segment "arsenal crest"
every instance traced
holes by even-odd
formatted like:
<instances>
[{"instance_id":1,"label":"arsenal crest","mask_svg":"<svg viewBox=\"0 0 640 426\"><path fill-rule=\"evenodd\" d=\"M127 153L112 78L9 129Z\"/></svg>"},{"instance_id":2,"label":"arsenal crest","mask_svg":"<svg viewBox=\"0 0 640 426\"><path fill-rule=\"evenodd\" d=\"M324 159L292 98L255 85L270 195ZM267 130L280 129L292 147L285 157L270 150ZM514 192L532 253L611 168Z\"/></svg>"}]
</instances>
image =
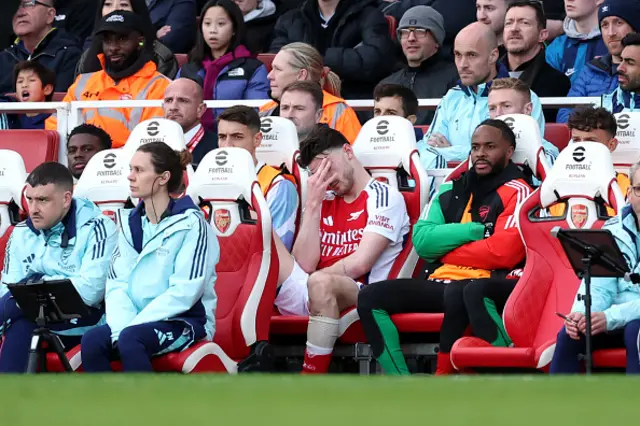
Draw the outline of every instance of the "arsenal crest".
<instances>
[{"instance_id":1,"label":"arsenal crest","mask_svg":"<svg viewBox=\"0 0 640 426\"><path fill-rule=\"evenodd\" d=\"M109 210L104 210L102 213L117 224L117 220L115 211Z\"/></svg>"},{"instance_id":2,"label":"arsenal crest","mask_svg":"<svg viewBox=\"0 0 640 426\"><path fill-rule=\"evenodd\" d=\"M576 204L571 207L571 219L576 228L583 228L587 220L588 215L588 211L586 206L581 204Z\"/></svg>"},{"instance_id":3,"label":"arsenal crest","mask_svg":"<svg viewBox=\"0 0 640 426\"><path fill-rule=\"evenodd\" d=\"M230 211L226 209L219 209L214 211L214 223L216 227L220 233L225 233L228 229L230 225Z\"/></svg>"}]
</instances>

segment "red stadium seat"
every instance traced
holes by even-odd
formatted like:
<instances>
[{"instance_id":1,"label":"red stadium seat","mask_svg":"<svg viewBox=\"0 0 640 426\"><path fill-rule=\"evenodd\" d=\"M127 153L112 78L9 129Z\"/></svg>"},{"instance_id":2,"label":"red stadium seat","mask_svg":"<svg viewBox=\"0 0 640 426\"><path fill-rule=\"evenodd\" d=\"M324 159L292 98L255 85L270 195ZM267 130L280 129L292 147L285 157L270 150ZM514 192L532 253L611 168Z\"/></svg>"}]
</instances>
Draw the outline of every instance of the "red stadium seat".
<instances>
[{"instance_id":1,"label":"red stadium seat","mask_svg":"<svg viewBox=\"0 0 640 426\"><path fill-rule=\"evenodd\" d=\"M44 130L0 130L0 149L5 149L17 152L21 155L25 162L27 172L30 173L35 167L44 162L58 160L58 154L59 136L56 131Z\"/></svg>"},{"instance_id":2,"label":"red stadium seat","mask_svg":"<svg viewBox=\"0 0 640 426\"><path fill-rule=\"evenodd\" d=\"M389 33L393 41L397 39L397 21L394 17L389 15L385 15L385 17L387 21L389 29Z\"/></svg>"},{"instance_id":3,"label":"red stadium seat","mask_svg":"<svg viewBox=\"0 0 640 426\"><path fill-rule=\"evenodd\" d=\"M563 324L555 312L568 312L575 298L579 283L557 239L551 235L551 230L558 226L564 228L600 228L606 219L600 214L602 206L595 203L599 195L616 210L624 204L624 198L615 179L615 174L608 149L600 144L580 143L575 146L583 151L586 159L591 163L591 172L583 173L567 170L567 166L578 163L573 159L573 149L561 152L553 168L542 185L527 198L521 207L518 219L519 228L527 250L526 264L522 276L519 280L504 309L503 318L506 330L513 342L513 347L493 347L487 342L474 337L463 337L454 344L451 353L451 361L457 369L476 368L512 368L543 369L547 367L552 357L557 333ZM560 217L547 217L538 213L557 202L567 202L564 215Z\"/></svg>"},{"instance_id":4,"label":"red stadium seat","mask_svg":"<svg viewBox=\"0 0 640 426\"><path fill-rule=\"evenodd\" d=\"M570 132L568 128L565 124L559 123L547 123L545 126L544 138L553 144L561 151L567 146L571 138Z\"/></svg>"},{"instance_id":5,"label":"red stadium seat","mask_svg":"<svg viewBox=\"0 0 640 426\"><path fill-rule=\"evenodd\" d=\"M272 68L272 64L274 57L275 59L275 54L271 53L262 53L257 55L257 59L258 59L262 62L263 62L266 67L268 72L270 72Z\"/></svg>"},{"instance_id":6,"label":"red stadium seat","mask_svg":"<svg viewBox=\"0 0 640 426\"><path fill-rule=\"evenodd\" d=\"M0 265L4 265L4 259L6 251L6 247L9 240L14 227L13 225L10 225L4 232L0 237Z\"/></svg>"},{"instance_id":7,"label":"red stadium seat","mask_svg":"<svg viewBox=\"0 0 640 426\"><path fill-rule=\"evenodd\" d=\"M188 55L186 54L175 54L175 57L177 61L179 69L180 68L182 68L188 61Z\"/></svg>"}]
</instances>

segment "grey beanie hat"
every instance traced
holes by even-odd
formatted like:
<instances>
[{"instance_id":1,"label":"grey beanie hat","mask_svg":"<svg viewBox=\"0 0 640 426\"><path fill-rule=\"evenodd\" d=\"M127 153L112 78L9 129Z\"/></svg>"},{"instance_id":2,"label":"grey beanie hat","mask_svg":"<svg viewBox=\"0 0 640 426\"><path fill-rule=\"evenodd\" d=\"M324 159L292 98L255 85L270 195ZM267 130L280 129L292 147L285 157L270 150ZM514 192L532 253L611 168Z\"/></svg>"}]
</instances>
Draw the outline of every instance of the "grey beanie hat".
<instances>
[{"instance_id":1,"label":"grey beanie hat","mask_svg":"<svg viewBox=\"0 0 640 426\"><path fill-rule=\"evenodd\" d=\"M434 37L438 45L442 46L445 35L444 21L443 16L432 7L421 5L410 8L406 11L399 22L397 34L398 39L400 39L400 30L407 28L421 28L429 30Z\"/></svg>"}]
</instances>

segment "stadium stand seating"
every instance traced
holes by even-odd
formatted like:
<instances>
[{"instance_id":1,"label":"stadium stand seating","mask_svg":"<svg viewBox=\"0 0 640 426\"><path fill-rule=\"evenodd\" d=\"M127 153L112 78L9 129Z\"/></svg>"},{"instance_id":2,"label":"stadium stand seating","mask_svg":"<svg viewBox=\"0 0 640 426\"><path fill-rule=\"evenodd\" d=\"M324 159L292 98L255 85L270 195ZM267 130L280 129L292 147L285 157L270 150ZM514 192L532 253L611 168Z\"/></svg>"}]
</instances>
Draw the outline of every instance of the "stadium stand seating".
<instances>
[{"instance_id":1,"label":"stadium stand seating","mask_svg":"<svg viewBox=\"0 0 640 426\"><path fill-rule=\"evenodd\" d=\"M612 155L614 166L618 172L629 173L629 168L635 163L640 160L640 112L624 112L615 114L618 130L616 136L618 141L618 145Z\"/></svg>"},{"instance_id":2,"label":"stadium stand seating","mask_svg":"<svg viewBox=\"0 0 640 426\"><path fill-rule=\"evenodd\" d=\"M21 202L23 189L27 175L23 159L17 152L6 150L0 150L0 158L2 158L2 163L0 166L0 265L3 265L6 247L14 226L19 220L18 213Z\"/></svg>"},{"instance_id":3,"label":"stadium stand seating","mask_svg":"<svg viewBox=\"0 0 640 426\"><path fill-rule=\"evenodd\" d=\"M557 239L552 236L551 231L554 227L584 229L601 227L606 219L604 205L611 205L616 212L625 202L616 181L610 153L604 145L589 143L578 143L561 152L553 168L540 187L525 200L519 211L518 226L527 250L527 257L523 274L507 302L503 314L503 319L506 330L513 342L513 347L493 347L487 342L474 337L463 337L454 344L451 353L451 362L460 370L471 368L495 368L542 369L547 367L552 357L557 333L562 325L562 320L555 313L569 311L576 295L579 283ZM539 212L558 202L566 202L568 214L561 217L546 217Z\"/></svg>"},{"instance_id":4,"label":"stadium stand seating","mask_svg":"<svg viewBox=\"0 0 640 426\"><path fill-rule=\"evenodd\" d=\"M544 138L553 144L561 151L567 146L571 138L571 134L568 128L565 124L559 123L547 123L545 125Z\"/></svg>"},{"instance_id":5,"label":"stadium stand seating","mask_svg":"<svg viewBox=\"0 0 640 426\"><path fill-rule=\"evenodd\" d=\"M25 163L27 173L30 173L35 167L44 162L58 160L58 147L60 139L59 135L56 131L44 130L2 130L0 133L0 149L15 151L21 155Z\"/></svg>"},{"instance_id":6,"label":"stadium stand seating","mask_svg":"<svg viewBox=\"0 0 640 426\"><path fill-rule=\"evenodd\" d=\"M267 72L270 72L272 68L272 64L274 57L275 59L275 54L271 53L262 53L257 55L257 59L264 63L265 67L267 68Z\"/></svg>"},{"instance_id":7,"label":"stadium stand seating","mask_svg":"<svg viewBox=\"0 0 640 426\"><path fill-rule=\"evenodd\" d=\"M389 27L389 33L391 37L394 42L397 38L397 27L398 23L395 17L394 17L390 15L385 15L386 20Z\"/></svg>"},{"instance_id":8,"label":"stadium stand seating","mask_svg":"<svg viewBox=\"0 0 640 426\"><path fill-rule=\"evenodd\" d=\"M188 63L188 55L186 54L175 54L175 57L178 64L178 67L181 68Z\"/></svg>"}]
</instances>

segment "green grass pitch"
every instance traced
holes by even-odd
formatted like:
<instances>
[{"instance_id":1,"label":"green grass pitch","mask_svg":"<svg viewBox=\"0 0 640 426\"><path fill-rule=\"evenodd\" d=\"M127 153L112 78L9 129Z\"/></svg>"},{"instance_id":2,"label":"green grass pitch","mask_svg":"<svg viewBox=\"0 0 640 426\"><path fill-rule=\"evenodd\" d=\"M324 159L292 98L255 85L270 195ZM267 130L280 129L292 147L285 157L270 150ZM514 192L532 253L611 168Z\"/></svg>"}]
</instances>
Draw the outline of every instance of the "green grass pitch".
<instances>
[{"instance_id":1,"label":"green grass pitch","mask_svg":"<svg viewBox=\"0 0 640 426\"><path fill-rule=\"evenodd\" d=\"M485 425L498 426L596 425L609 426L638 424L638 400L640 396L640 380L623 376L567 377L559 378L544 376L479 376L446 378L418 376L406 378L364 377L340 375L317 377L266 375L225 376L221 375L123 375L91 376L78 374L0 377L0 426L76 425L89 426L209 425L340 426L370 426L374 425L403 426Z\"/></svg>"}]
</instances>

